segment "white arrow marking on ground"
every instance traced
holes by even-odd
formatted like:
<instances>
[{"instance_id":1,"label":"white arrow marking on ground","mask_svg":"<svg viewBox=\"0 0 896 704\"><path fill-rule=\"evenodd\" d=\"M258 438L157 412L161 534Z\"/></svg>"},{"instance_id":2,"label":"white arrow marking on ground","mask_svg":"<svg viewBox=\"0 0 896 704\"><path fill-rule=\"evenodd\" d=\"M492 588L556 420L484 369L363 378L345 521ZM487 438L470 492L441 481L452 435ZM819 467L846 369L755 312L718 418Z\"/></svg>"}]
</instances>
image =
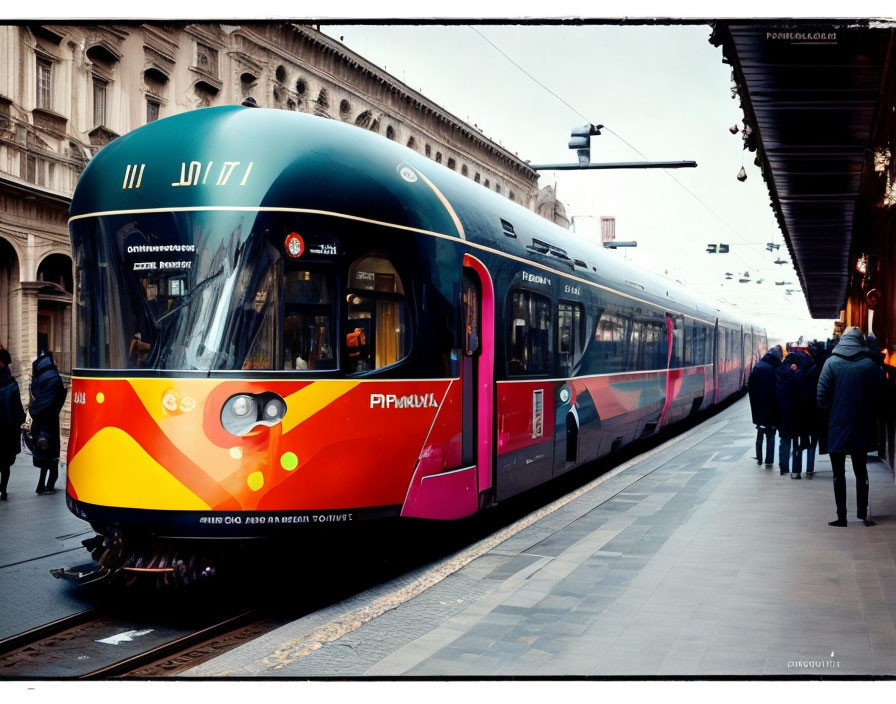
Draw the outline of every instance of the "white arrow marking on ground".
<instances>
[{"instance_id":1,"label":"white arrow marking on ground","mask_svg":"<svg viewBox=\"0 0 896 704\"><path fill-rule=\"evenodd\" d=\"M130 642L136 637L142 636L151 633L153 629L148 629L146 630L133 630L122 633L103 639L97 640L96 642L104 643L113 645L117 645L123 642Z\"/></svg>"}]
</instances>

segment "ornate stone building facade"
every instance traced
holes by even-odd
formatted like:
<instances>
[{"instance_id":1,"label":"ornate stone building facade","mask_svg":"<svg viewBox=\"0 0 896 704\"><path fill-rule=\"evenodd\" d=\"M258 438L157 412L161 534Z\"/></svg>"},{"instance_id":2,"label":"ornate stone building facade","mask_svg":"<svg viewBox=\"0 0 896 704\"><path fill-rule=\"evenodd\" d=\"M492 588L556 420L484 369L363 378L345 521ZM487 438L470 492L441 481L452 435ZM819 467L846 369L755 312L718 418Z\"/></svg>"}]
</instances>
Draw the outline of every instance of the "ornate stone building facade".
<instances>
[{"instance_id":1,"label":"ornate stone building facade","mask_svg":"<svg viewBox=\"0 0 896 704\"><path fill-rule=\"evenodd\" d=\"M10 349L23 390L28 388L30 362L41 348L53 350L61 371L69 373L72 366L72 264L67 225L68 205L80 172L95 152L111 140L150 121L199 107L240 103L251 96L259 106L306 112L369 129L412 149L494 191L568 227L563 207L552 192L538 190L538 175L527 163L378 67L312 27L285 23L252 23L243 25L170 23L124 24L94 25L0 25L0 344Z\"/></svg>"}]
</instances>

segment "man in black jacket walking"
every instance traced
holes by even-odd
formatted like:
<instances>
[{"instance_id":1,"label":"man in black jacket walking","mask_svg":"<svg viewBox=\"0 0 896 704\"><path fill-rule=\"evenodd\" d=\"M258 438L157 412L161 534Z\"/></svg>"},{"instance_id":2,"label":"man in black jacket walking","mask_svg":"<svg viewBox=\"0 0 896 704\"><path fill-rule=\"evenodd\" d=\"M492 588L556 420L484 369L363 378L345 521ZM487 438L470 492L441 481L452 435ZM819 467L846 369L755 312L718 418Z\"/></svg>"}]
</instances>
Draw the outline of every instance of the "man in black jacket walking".
<instances>
[{"instance_id":1,"label":"man in black jacket walking","mask_svg":"<svg viewBox=\"0 0 896 704\"><path fill-rule=\"evenodd\" d=\"M765 463L771 466L774 462L774 451L775 435L777 424L777 414L775 390L776 377L774 372L781 363L781 359L774 348L768 351L752 370L748 380L748 387L753 421L757 428L756 445L756 458L758 464L762 464L762 451L763 437L767 440Z\"/></svg>"},{"instance_id":2,"label":"man in black jacket walking","mask_svg":"<svg viewBox=\"0 0 896 704\"><path fill-rule=\"evenodd\" d=\"M857 517L869 526L875 523L868 518L868 505L869 487L866 463L866 453L875 447L875 422L880 386L880 371L877 364L870 358L859 327L848 327L822 369L818 382L817 399L819 407L830 409L827 441L834 477L834 492L838 519L828 525L846 527L846 500L845 455L850 454L856 481L857 505Z\"/></svg>"}]
</instances>

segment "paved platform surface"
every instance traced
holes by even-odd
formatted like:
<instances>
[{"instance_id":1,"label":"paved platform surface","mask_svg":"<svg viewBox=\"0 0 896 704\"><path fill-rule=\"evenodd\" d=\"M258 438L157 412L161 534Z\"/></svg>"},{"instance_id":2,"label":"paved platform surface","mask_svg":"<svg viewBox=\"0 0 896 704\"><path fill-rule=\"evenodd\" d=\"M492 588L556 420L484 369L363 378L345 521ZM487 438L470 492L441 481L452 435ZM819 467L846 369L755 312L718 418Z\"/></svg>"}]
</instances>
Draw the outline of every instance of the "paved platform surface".
<instances>
[{"instance_id":1,"label":"paved platform surface","mask_svg":"<svg viewBox=\"0 0 896 704\"><path fill-rule=\"evenodd\" d=\"M90 557L80 541L94 535L88 524L70 513L65 504L65 475L62 467L54 494L34 494L40 471L31 465L31 455L22 453L12 467L8 490L9 500L0 503L0 638L4 638L44 624L91 606L72 584L52 578L49 569L90 562Z\"/></svg>"},{"instance_id":2,"label":"paved platform surface","mask_svg":"<svg viewBox=\"0 0 896 704\"><path fill-rule=\"evenodd\" d=\"M429 569L418 571L283 627L187 672L186 677L306 677L503 676L896 675L896 488L889 465L870 462L871 512L880 525L868 528L854 519L855 489L849 472L850 525L845 529L826 526L835 517L829 460L820 457L815 480L794 481L755 462L748 402L744 398L706 422L581 491L565 503L540 512L523 525Z\"/></svg>"}]
</instances>

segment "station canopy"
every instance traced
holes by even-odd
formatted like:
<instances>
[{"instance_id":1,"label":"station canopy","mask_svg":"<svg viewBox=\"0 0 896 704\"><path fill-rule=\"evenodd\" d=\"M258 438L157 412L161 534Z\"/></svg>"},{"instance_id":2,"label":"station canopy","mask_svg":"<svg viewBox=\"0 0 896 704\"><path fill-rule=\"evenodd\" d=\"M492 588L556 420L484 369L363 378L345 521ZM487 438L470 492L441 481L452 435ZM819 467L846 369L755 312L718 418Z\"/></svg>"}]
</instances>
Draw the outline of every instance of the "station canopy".
<instances>
[{"instance_id":1,"label":"station canopy","mask_svg":"<svg viewBox=\"0 0 896 704\"><path fill-rule=\"evenodd\" d=\"M711 43L722 46L724 61L732 65L733 75L744 112L744 123L752 129L747 143L757 151L777 217L813 317L837 318L845 303L850 271L850 254L856 232L856 214L862 197L863 175L873 168L873 138L881 118L882 98L892 68L887 59L893 56L894 26L868 22L814 22L792 21L730 21L714 23Z\"/></svg>"}]
</instances>

